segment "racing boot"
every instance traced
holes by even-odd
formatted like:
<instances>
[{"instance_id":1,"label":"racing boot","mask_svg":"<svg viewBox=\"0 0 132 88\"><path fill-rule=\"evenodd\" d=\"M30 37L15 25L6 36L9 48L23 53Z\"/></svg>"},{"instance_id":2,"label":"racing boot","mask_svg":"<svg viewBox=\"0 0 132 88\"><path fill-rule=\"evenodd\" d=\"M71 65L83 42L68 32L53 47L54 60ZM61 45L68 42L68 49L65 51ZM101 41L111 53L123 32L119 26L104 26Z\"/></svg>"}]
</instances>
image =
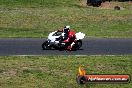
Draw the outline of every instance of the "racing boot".
<instances>
[{"instance_id":1,"label":"racing boot","mask_svg":"<svg viewBox=\"0 0 132 88\"><path fill-rule=\"evenodd\" d=\"M73 46L74 46L75 42L74 42L69 46L66 48L71 51Z\"/></svg>"},{"instance_id":2,"label":"racing boot","mask_svg":"<svg viewBox=\"0 0 132 88\"><path fill-rule=\"evenodd\" d=\"M70 45L69 47L68 45L67 50L71 51L72 49Z\"/></svg>"}]
</instances>

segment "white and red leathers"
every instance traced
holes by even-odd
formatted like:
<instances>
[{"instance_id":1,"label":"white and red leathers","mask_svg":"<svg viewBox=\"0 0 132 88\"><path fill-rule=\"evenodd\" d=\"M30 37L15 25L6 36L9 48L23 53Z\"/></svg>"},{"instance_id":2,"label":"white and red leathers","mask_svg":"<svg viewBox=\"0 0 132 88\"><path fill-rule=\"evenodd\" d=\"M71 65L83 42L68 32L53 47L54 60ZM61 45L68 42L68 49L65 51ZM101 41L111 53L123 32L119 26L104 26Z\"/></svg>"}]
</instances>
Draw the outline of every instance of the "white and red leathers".
<instances>
[{"instance_id":1,"label":"white and red leathers","mask_svg":"<svg viewBox=\"0 0 132 88\"><path fill-rule=\"evenodd\" d=\"M70 50L71 50L73 45L75 44L76 40L76 36L74 31L69 31L69 33L67 35L67 39L66 39L62 42L67 43L69 43L70 44L67 49Z\"/></svg>"},{"instance_id":2,"label":"white and red leathers","mask_svg":"<svg viewBox=\"0 0 132 88\"><path fill-rule=\"evenodd\" d=\"M75 32L70 30L68 33L64 33L63 38L64 36L63 42L69 45L67 48L69 50L71 50L76 41L76 37ZM61 31L63 32L63 30L58 30Z\"/></svg>"}]
</instances>

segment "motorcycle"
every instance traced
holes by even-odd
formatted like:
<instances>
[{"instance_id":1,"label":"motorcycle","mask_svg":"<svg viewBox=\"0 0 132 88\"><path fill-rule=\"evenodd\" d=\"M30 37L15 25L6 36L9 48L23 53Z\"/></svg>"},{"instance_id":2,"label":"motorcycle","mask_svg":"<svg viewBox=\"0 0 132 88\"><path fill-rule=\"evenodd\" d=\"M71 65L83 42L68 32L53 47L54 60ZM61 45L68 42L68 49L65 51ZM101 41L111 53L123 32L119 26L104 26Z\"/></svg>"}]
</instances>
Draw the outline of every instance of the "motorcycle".
<instances>
[{"instance_id":1,"label":"motorcycle","mask_svg":"<svg viewBox=\"0 0 132 88\"><path fill-rule=\"evenodd\" d=\"M67 50L67 48L70 44L71 43L68 44L67 42L67 44L63 42L62 41L62 40L64 36L61 36L65 34L64 33L59 31L53 31L55 32L51 32L48 36L48 38L42 45L42 49L45 50L55 49L60 50ZM82 48L82 39L84 39L85 35L84 33L79 32L75 34L76 36L76 41L71 50L76 50L80 49L81 46Z\"/></svg>"}]
</instances>

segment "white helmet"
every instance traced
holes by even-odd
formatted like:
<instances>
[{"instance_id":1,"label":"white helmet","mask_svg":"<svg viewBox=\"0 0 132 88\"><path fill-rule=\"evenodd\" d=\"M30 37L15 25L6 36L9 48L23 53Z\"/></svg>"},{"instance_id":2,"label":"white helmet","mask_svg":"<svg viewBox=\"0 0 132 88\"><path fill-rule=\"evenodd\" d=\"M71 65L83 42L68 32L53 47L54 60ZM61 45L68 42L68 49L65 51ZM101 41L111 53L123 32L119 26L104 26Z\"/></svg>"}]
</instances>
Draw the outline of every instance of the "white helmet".
<instances>
[{"instance_id":1,"label":"white helmet","mask_svg":"<svg viewBox=\"0 0 132 88\"><path fill-rule=\"evenodd\" d=\"M70 30L70 26L68 25L69 26L65 26L64 29L64 33L68 33Z\"/></svg>"},{"instance_id":2,"label":"white helmet","mask_svg":"<svg viewBox=\"0 0 132 88\"><path fill-rule=\"evenodd\" d=\"M63 28L70 29L70 26L68 25Z\"/></svg>"}]
</instances>

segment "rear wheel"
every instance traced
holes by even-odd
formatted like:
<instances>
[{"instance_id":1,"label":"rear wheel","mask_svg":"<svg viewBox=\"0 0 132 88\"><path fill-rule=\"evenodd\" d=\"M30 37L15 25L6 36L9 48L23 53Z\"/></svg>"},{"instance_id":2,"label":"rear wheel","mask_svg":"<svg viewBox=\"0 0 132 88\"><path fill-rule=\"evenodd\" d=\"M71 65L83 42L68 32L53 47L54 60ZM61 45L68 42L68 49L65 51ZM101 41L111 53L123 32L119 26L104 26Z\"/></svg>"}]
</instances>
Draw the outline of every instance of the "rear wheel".
<instances>
[{"instance_id":1,"label":"rear wheel","mask_svg":"<svg viewBox=\"0 0 132 88\"><path fill-rule=\"evenodd\" d=\"M47 41L45 41L42 45L42 49L45 50L51 49L49 46L49 42Z\"/></svg>"},{"instance_id":2,"label":"rear wheel","mask_svg":"<svg viewBox=\"0 0 132 88\"><path fill-rule=\"evenodd\" d=\"M76 49L80 49L80 48L82 45L82 41L80 40L78 40L76 44Z\"/></svg>"}]
</instances>

